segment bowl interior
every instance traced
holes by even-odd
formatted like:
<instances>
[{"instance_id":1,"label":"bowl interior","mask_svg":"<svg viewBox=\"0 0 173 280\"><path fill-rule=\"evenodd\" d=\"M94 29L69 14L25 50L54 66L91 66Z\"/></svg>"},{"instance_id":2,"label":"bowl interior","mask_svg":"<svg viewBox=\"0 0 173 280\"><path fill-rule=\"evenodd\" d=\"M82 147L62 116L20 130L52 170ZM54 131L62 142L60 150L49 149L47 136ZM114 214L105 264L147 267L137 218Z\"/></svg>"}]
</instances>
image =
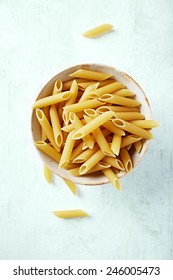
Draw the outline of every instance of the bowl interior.
<instances>
[{"instance_id":1,"label":"bowl interior","mask_svg":"<svg viewBox=\"0 0 173 280\"><path fill-rule=\"evenodd\" d=\"M57 79L61 79L63 83L71 79L68 75L77 70L81 68L88 70L93 70L112 74L115 79L120 82L124 84L129 90L133 91L136 95L136 99L141 102L141 113L145 115L146 119L151 119L152 117L150 106L147 98L145 94L139 85L127 74L115 68L107 66L95 64L81 64L67 69L61 72L55 76L46 84L37 97L36 100L47 96L51 95L53 90L54 84ZM41 158L51 171L66 180L71 181L77 184L86 185L99 185L103 184L108 183L108 179L100 172L98 172L93 175L87 175L79 177L72 176L67 170L59 168L57 163L42 152L37 149L38 152ZM36 117L35 110L33 110L32 113L31 125L33 140L38 142L41 138L41 128L38 122ZM132 158L134 166L136 166L145 153L149 144L149 140L145 140L142 149L140 153L134 152ZM118 177L123 177L126 173L121 171L118 175Z\"/></svg>"}]
</instances>

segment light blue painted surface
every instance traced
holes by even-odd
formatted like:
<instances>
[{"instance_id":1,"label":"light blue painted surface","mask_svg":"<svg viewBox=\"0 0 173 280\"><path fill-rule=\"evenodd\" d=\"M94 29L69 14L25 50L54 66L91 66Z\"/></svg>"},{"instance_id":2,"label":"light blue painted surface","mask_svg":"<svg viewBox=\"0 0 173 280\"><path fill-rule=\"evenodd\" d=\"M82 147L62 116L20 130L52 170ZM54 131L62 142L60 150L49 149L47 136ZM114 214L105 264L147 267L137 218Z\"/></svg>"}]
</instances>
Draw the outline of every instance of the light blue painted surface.
<instances>
[{"instance_id":1,"label":"light blue painted surface","mask_svg":"<svg viewBox=\"0 0 173 280\"><path fill-rule=\"evenodd\" d=\"M172 146L173 132L173 52L173 37L172 33L173 17L173 2L169 0L148 1L126 0L111 1L95 0L80 1L54 0L45 1L0 0L0 6L1 12L0 23L1 34L0 39L1 60L0 71L1 86L0 151L0 259L173 259L173 150ZM118 193L109 185L95 188L79 187L79 197L73 197L60 178L55 178L55 185L50 186L45 182L42 172L42 164L33 148L30 130L30 124L31 106L38 92L49 79L60 71L70 66L87 62L95 62L114 66L127 72L138 81L146 93L151 103L154 118L160 122L160 127L154 130L154 139L151 143L148 152L137 168L129 175L122 179L123 193ZM56 219L50 211L67 208L82 208L90 214L90 218L71 220L64 220ZM95 40L89 40L79 34L91 27L96 26L105 22L112 23L115 27L115 31Z\"/></svg>"}]
</instances>

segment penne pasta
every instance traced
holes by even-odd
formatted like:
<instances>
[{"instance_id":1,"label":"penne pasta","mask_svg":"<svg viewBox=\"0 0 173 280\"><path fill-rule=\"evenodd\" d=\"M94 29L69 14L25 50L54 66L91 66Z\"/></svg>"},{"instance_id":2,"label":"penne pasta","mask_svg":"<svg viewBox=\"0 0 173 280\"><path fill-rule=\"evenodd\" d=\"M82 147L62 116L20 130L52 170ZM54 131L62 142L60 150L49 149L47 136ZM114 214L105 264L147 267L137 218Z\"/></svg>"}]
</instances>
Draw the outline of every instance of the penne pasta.
<instances>
[{"instance_id":1,"label":"penne pasta","mask_svg":"<svg viewBox=\"0 0 173 280\"><path fill-rule=\"evenodd\" d=\"M53 211L53 213L56 217L60 218L64 218L66 219L70 218L85 217L89 215L84 211L80 209L75 209L77 210L71 210L57 211Z\"/></svg>"},{"instance_id":2,"label":"penne pasta","mask_svg":"<svg viewBox=\"0 0 173 280\"><path fill-rule=\"evenodd\" d=\"M113 95L114 94L107 94L109 93L105 94L98 98L98 100L102 101L103 102L107 102L113 104L125 106L132 107L136 107L141 105L141 103L139 101L125 97Z\"/></svg>"},{"instance_id":3,"label":"penne pasta","mask_svg":"<svg viewBox=\"0 0 173 280\"><path fill-rule=\"evenodd\" d=\"M36 116L44 132L51 143L55 149L56 150L59 152L59 148L56 143L54 139L53 131L51 126L44 113L41 109L37 109L36 112Z\"/></svg>"},{"instance_id":4,"label":"penne pasta","mask_svg":"<svg viewBox=\"0 0 173 280\"><path fill-rule=\"evenodd\" d=\"M105 33L111 30L114 27L110 24L104 24L100 25L87 31L82 34L83 36L91 38L94 38L104 34Z\"/></svg>"},{"instance_id":5,"label":"penne pasta","mask_svg":"<svg viewBox=\"0 0 173 280\"><path fill-rule=\"evenodd\" d=\"M95 90L94 90L88 94L89 98L98 98L104 94L107 93L107 94L110 93L117 91L117 90L125 88L126 87L122 84L118 82L114 82L114 83L109 84L99 88Z\"/></svg>"},{"instance_id":6,"label":"penne pasta","mask_svg":"<svg viewBox=\"0 0 173 280\"><path fill-rule=\"evenodd\" d=\"M114 134L113 137L111 144L111 149L114 153L117 157L118 156L120 151L121 144L122 138L123 137L116 134Z\"/></svg>"},{"instance_id":7,"label":"penne pasta","mask_svg":"<svg viewBox=\"0 0 173 280\"><path fill-rule=\"evenodd\" d=\"M57 110L55 105L51 105L50 110L50 118L52 126L53 133L56 145L59 147L61 146L63 142L63 138L61 128L61 126Z\"/></svg>"},{"instance_id":8,"label":"penne pasta","mask_svg":"<svg viewBox=\"0 0 173 280\"><path fill-rule=\"evenodd\" d=\"M126 131L127 131L133 134L148 140L153 138L153 136L150 132L135 125L120 119L116 119L112 121L117 127L122 128Z\"/></svg>"},{"instance_id":9,"label":"penne pasta","mask_svg":"<svg viewBox=\"0 0 173 280\"><path fill-rule=\"evenodd\" d=\"M76 130L81 129L79 128L83 127L83 125L82 121L80 121L76 114L75 114L71 112L69 116L71 122ZM89 148L92 149L94 146L94 141L90 134L89 134L84 137L82 139Z\"/></svg>"},{"instance_id":10,"label":"penne pasta","mask_svg":"<svg viewBox=\"0 0 173 280\"><path fill-rule=\"evenodd\" d=\"M104 102L101 102L97 100L88 100L74 104L66 106L64 109L65 110L69 112L73 112L76 113L84 110L84 109L97 107L104 104L102 103Z\"/></svg>"},{"instance_id":11,"label":"penne pasta","mask_svg":"<svg viewBox=\"0 0 173 280\"><path fill-rule=\"evenodd\" d=\"M120 152L120 156L124 166L127 173L130 173L132 169L133 165L132 167L132 163L128 150L124 147L125 148L121 148Z\"/></svg>"},{"instance_id":12,"label":"penne pasta","mask_svg":"<svg viewBox=\"0 0 173 280\"><path fill-rule=\"evenodd\" d=\"M35 141L34 144L38 149L44 153L57 162L59 162L61 157L61 154L55 150L55 149L45 142L43 141Z\"/></svg>"},{"instance_id":13,"label":"penne pasta","mask_svg":"<svg viewBox=\"0 0 173 280\"><path fill-rule=\"evenodd\" d=\"M121 191L122 189L120 182L117 176L112 170L111 168L107 168L109 169L102 170L103 174L108 178L110 182L117 190Z\"/></svg>"},{"instance_id":14,"label":"penne pasta","mask_svg":"<svg viewBox=\"0 0 173 280\"><path fill-rule=\"evenodd\" d=\"M88 123L82 127L78 130L74 132L73 137L73 139L78 139L82 138L90 133L94 130L98 128L100 126L105 123L110 119L113 117L114 113L112 112L106 112L102 114L93 119Z\"/></svg>"},{"instance_id":15,"label":"penne pasta","mask_svg":"<svg viewBox=\"0 0 173 280\"><path fill-rule=\"evenodd\" d=\"M89 174L94 176L98 176L103 173L116 189L121 190L121 186L118 177L130 172L135 164L136 154L141 152L144 143L144 148L147 140L153 139L153 134L148 130L159 125L155 120L147 120L141 112L140 103L136 98L136 95L122 84L114 79L111 74L83 69L79 69L69 75L71 80L63 82L59 79L57 79L51 89L52 95L36 100L33 106L36 111L36 118L41 127L41 131L38 126L37 140L40 132L40 141L35 141L33 145L51 159L50 162L54 160L57 164L57 168L64 168L73 176L84 176L83 179ZM87 214L81 210L54 211L56 216L65 218L76 217ZM47 181L51 184L52 178L52 169L56 173L54 166L47 163L47 159L45 156L44 175ZM75 196L77 188L69 176L69 181L65 179L64 182Z\"/></svg>"},{"instance_id":16,"label":"penne pasta","mask_svg":"<svg viewBox=\"0 0 173 280\"><path fill-rule=\"evenodd\" d=\"M100 149L90 157L87 161L82 164L79 171L80 175L82 175L89 171L92 167L93 167L101 160L102 160L105 155L103 153Z\"/></svg>"},{"instance_id":17,"label":"penne pasta","mask_svg":"<svg viewBox=\"0 0 173 280\"><path fill-rule=\"evenodd\" d=\"M63 85L61 80L59 79L57 80L56 81L54 85L53 92L52 94L54 94L52 95L57 94L62 92Z\"/></svg>"},{"instance_id":18,"label":"penne pasta","mask_svg":"<svg viewBox=\"0 0 173 280\"><path fill-rule=\"evenodd\" d=\"M65 184L66 184L73 194L76 195L77 189L77 187L74 183L64 179Z\"/></svg>"},{"instance_id":19,"label":"penne pasta","mask_svg":"<svg viewBox=\"0 0 173 280\"><path fill-rule=\"evenodd\" d=\"M135 107L118 106L117 106L102 106L96 109L96 111L100 113L106 112L107 111L122 112L139 112L139 108Z\"/></svg>"},{"instance_id":20,"label":"penne pasta","mask_svg":"<svg viewBox=\"0 0 173 280\"><path fill-rule=\"evenodd\" d=\"M44 176L46 180L49 184L52 183L52 173L50 169L44 164Z\"/></svg>"},{"instance_id":21,"label":"penne pasta","mask_svg":"<svg viewBox=\"0 0 173 280\"><path fill-rule=\"evenodd\" d=\"M65 91L67 92L64 92L57 94L46 97L43 98L36 101L35 102L33 106L33 109L39 108L43 108L43 107L56 104L66 100L66 99L70 98L70 97L73 93L69 91Z\"/></svg>"},{"instance_id":22,"label":"penne pasta","mask_svg":"<svg viewBox=\"0 0 173 280\"><path fill-rule=\"evenodd\" d=\"M127 147L128 146L133 143L137 142L142 139L140 138L142 137L139 137L135 135L128 135L124 137L123 138L121 144L121 148Z\"/></svg>"},{"instance_id":23,"label":"penne pasta","mask_svg":"<svg viewBox=\"0 0 173 280\"><path fill-rule=\"evenodd\" d=\"M141 120L137 119L139 120L131 121L131 124L133 124L137 126L145 129L149 129L159 126L159 123L157 121L153 120Z\"/></svg>"},{"instance_id":24,"label":"penne pasta","mask_svg":"<svg viewBox=\"0 0 173 280\"><path fill-rule=\"evenodd\" d=\"M107 79L111 77L113 75L106 73L104 73L96 71L87 70L83 69L80 69L78 70L73 73L69 75L70 77L79 78L83 78L91 80L100 81L106 80Z\"/></svg>"},{"instance_id":25,"label":"penne pasta","mask_svg":"<svg viewBox=\"0 0 173 280\"><path fill-rule=\"evenodd\" d=\"M110 156L115 157L115 156L110 147L107 141L100 128L98 126L98 128L92 131L92 133L98 145L104 154ZM85 116L85 119L88 124L92 119L92 118Z\"/></svg>"},{"instance_id":26,"label":"penne pasta","mask_svg":"<svg viewBox=\"0 0 173 280\"><path fill-rule=\"evenodd\" d=\"M62 168L63 168L69 163L72 151L74 146L74 142L75 142L72 137L74 132L73 131L69 133L66 140L62 153L61 158L59 163L59 167Z\"/></svg>"}]
</instances>

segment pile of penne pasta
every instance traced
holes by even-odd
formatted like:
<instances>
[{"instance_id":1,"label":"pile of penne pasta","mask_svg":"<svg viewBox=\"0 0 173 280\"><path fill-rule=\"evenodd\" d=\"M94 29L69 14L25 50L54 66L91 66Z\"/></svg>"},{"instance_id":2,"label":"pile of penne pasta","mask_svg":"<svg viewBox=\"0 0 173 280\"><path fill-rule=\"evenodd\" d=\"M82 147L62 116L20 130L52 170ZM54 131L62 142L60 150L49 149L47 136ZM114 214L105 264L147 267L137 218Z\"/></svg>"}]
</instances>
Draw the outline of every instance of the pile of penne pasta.
<instances>
[{"instance_id":1,"label":"pile of penne pasta","mask_svg":"<svg viewBox=\"0 0 173 280\"><path fill-rule=\"evenodd\" d=\"M33 107L36 111L36 117L42 129L42 139L34 143L36 147L58 163L59 167L67 169L70 174L74 176L81 176L93 173L102 172L109 180L116 189L121 190L118 174L123 171L128 173L132 170L133 166L132 156L134 152L140 153L144 141L153 138L153 136L149 129L158 126L158 122L151 120L146 120L144 115L140 111L141 104L136 98L135 94L126 88L125 85L115 80L111 74L94 71L80 69L69 75L71 79L67 81L56 80L53 90L52 95L35 101Z\"/></svg>"}]
</instances>

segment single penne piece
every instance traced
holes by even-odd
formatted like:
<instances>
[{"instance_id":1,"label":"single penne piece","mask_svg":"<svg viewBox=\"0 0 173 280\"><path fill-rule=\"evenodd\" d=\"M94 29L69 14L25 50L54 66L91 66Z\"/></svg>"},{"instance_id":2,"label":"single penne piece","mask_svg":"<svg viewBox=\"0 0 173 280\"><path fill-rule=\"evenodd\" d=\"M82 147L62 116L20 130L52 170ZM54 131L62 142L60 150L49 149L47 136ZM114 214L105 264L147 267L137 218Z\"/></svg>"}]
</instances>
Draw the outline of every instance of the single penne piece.
<instances>
[{"instance_id":1,"label":"single penne piece","mask_svg":"<svg viewBox=\"0 0 173 280\"><path fill-rule=\"evenodd\" d=\"M78 85L76 81L77 80L73 80L72 84L71 85L70 90L73 94L72 95L69 99L67 99L65 103L64 108L69 105L72 104L74 104L77 98L78 94ZM69 123L69 112L67 110L63 110L62 115L62 117L66 125Z\"/></svg>"},{"instance_id":2,"label":"single penne piece","mask_svg":"<svg viewBox=\"0 0 173 280\"><path fill-rule=\"evenodd\" d=\"M123 190L122 189L120 182L117 176L113 171L111 168L107 168L109 169L102 170L103 174L107 177L109 181L113 186L114 187L119 191Z\"/></svg>"},{"instance_id":3,"label":"single penne piece","mask_svg":"<svg viewBox=\"0 0 173 280\"><path fill-rule=\"evenodd\" d=\"M69 90L72 84L74 79L67 81L63 82L63 91L65 91ZM74 80L78 81L77 82L77 83L88 82L90 82L85 79L79 78L78 78Z\"/></svg>"},{"instance_id":4,"label":"single penne piece","mask_svg":"<svg viewBox=\"0 0 173 280\"><path fill-rule=\"evenodd\" d=\"M43 98L35 101L34 106L33 104L33 109L39 108L43 108L43 107L59 103L64 101L68 99L73 93L69 91L65 91L67 92L61 92L63 93L56 94L46 97Z\"/></svg>"},{"instance_id":5,"label":"single penne piece","mask_svg":"<svg viewBox=\"0 0 173 280\"><path fill-rule=\"evenodd\" d=\"M93 131L92 132L93 135L98 145L104 154L110 156L115 157L115 156L111 149L109 145L100 128L99 127ZM92 119L91 117L85 116L84 116L87 123L91 121Z\"/></svg>"},{"instance_id":6,"label":"single penne piece","mask_svg":"<svg viewBox=\"0 0 173 280\"><path fill-rule=\"evenodd\" d=\"M84 142L81 142L80 144L73 149L71 156L71 161L72 161L78 156L83 153L84 150L83 147ZM86 149L88 148L87 146Z\"/></svg>"},{"instance_id":7,"label":"single penne piece","mask_svg":"<svg viewBox=\"0 0 173 280\"><path fill-rule=\"evenodd\" d=\"M78 93L78 85L76 81L77 80L73 80L72 84L70 88L70 92L72 92L72 94L70 98L66 100L65 105L66 106L70 105L71 104L75 103Z\"/></svg>"},{"instance_id":8,"label":"single penne piece","mask_svg":"<svg viewBox=\"0 0 173 280\"><path fill-rule=\"evenodd\" d=\"M139 108L135 107L118 106L117 106L102 106L96 109L96 111L100 113L106 112L107 111L122 112L139 112Z\"/></svg>"},{"instance_id":9,"label":"single penne piece","mask_svg":"<svg viewBox=\"0 0 173 280\"><path fill-rule=\"evenodd\" d=\"M113 137L111 144L111 149L114 153L117 157L118 156L120 151L121 144L122 138L123 137L116 134L114 134Z\"/></svg>"},{"instance_id":10,"label":"single penne piece","mask_svg":"<svg viewBox=\"0 0 173 280\"><path fill-rule=\"evenodd\" d=\"M49 184L52 183L52 171L47 167L48 166L44 164L44 176L46 180Z\"/></svg>"},{"instance_id":11,"label":"single penne piece","mask_svg":"<svg viewBox=\"0 0 173 280\"><path fill-rule=\"evenodd\" d=\"M74 104L69 105L63 108L69 112L73 112L76 113L84 110L85 109L97 107L103 105L103 102L101 102L97 100L88 100Z\"/></svg>"},{"instance_id":12,"label":"single penne piece","mask_svg":"<svg viewBox=\"0 0 173 280\"><path fill-rule=\"evenodd\" d=\"M75 163L81 163L85 162L95 153L99 150L99 149L98 145L95 145L93 149L87 149L77 156L72 162Z\"/></svg>"},{"instance_id":13,"label":"single penne piece","mask_svg":"<svg viewBox=\"0 0 173 280\"><path fill-rule=\"evenodd\" d=\"M121 143L121 148L127 147L129 145L138 141L142 139L141 137L134 135L128 135L124 137L123 136Z\"/></svg>"},{"instance_id":14,"label":"single penne piece","mask_svg":"<svg viewBox=\"0 0 173 280\"><path fill-rule=\"evenodd\" d=\"M61 128L61 126L57 110L55 105L51 105L50 110L50 118L52 126L55 142L59 148L61 146L63 142L63 138Z\"/></svg>"},{"instance_id":15,"label":"single penne piece","mask_svg":"<svg viewBox=\"0 0 173 280\"><path fill-rule=\"evenodd\" d=\"M143 145L142 140L140 140L138 141L134 143L133 142L133 146L134 146L136 151L139 153L141 152L142 148Z\"/></svg>"},{"instance_id":16,"label":"single penne piece","mask_svg":"<svg viewBox=\"0 0 173 280\"><path fill-rule=\"evenodd\" d=\"M102 161L105 163L109 164L114 167L120 170L125 170L124 166L121 160L116 158L108 157L110 156L105 156Z\"/></svg>"},{"instance_id":17,"label":"single penne piece","mask_svg":"<svg viewBox=\"0 0 173 280\"><path fill-rule=\"evenodd\" d=\"M115 124L111 121L107 121L107 122L101 125L104 127L115 134L119 135L120 136L124 136L125 134L124 130L121 129L114 125Z\"/></svg>"},{"instance_id":18,"label":"single penne piece","mask_svg":"<svg viewBox=\"0 0 173 280\"><path fill-rule=\"evenodd\" d=\"M129 154L127 149L124 147L125 148L121 148L120 151L120 157L124 165L126 172L130 173L133 167L131 158Z\"/></svg>"},{"instance_id":19,"label":"single penne piece","mask_svg":"<svg viewBox=\"0 0 173 280\"><path fill-rule=\"evenodd\" d=\"M42 109L45 115L48 120L49 121L50 121L50 117L49 112L50 107L48 106L43 108ZM41 140L44 141L48 138L47 137L44 131L43 130L42 128L42 135Z\"/></svg>"},{"instance_id":20,"label":"single penne piece","mask_svg":"<svg viewBox=\"0 0 173 280\"><path fill-rule=\"evenodd\" d=\"M118 96L111 94L105 93L107 94L104 94L100 97L97 99L103 102L107 102L113 104L121 105L124 106L133 107L137 107L141 105L142 104L138 101L127 97Z\"/></svg>"},{"instance_id":21,"label":"single penne piece","mask_svg":"<svg viewBox=\"0 0 173 280\"><path fill-rule=\"evenodd\" d=\"M77 116L77 115L72 112L70 112L69 117L70 121L74 126L75 130L77 130L81 128L82 126L83 128L83 124ZM94 141L90 134L89 134L84 137L82 139L88 147L88 148L92 149L94 146Z\"/></svg>"},{"instance_id":22,"label":"single penne piece","mask_svg":"<svg viewBox=\"0 0 173 280\"><path fill-rule=\"evenodd\" d=\"M87 213L80 209L75 209L77 210L71 210L57 211L53 211L53 213L56 217L60 218L64 218L66 219L70 218L85 217L89 215Z\"/></svg>"},{"instance_id":23,"label":"single penne piece","mask_svg":"<svg viewBox=\"0 0 173 280\"><path fill-rule=\"evenodd\" d=\"M119 119L114 119L112 122L118 127L133 134L148 140L153 138L153 135L148 131L133 124L129 122Z\"/></svg>"},{"instance_id":24,"label":"single penne piece","mask_svg":"<svg viewBox=\"0 0 173 280\"><path fill-rule=\"evenodd\" d=\"M43 141L35 141L34 144L38 149L47 155L58 163L60 161L61 155L60 153L55 150L55 149L45 142Z\"/></svg>"},{"instance_id":25,"label":"single penne piece","mask_svg":"<svg viewBox=\"0 0 173 280\"><path fill-rule=\"evenodd\" d=\"M137 120L144 120L145 118L146 117L142 114L138 112L115 112L115 117L120 119L128 121Z\"/></svg>"},{"instance_id":26,"label":"single penne piece","mask_svg":"<svg viewBox=\"0 0 173 280\"><path fill-rule=\"evenodd\" d=\"M49 122L44 113L41 109L36 109L36 115L37 119L46 135L49 140L55 149L56 150L59 152L59 145L58 147L55 141L52 128Z\"/></svg>"},{"instance_id":27,"label":"single penne piece","mask_svg":"<svg viewBox=\"0 0 173 280\"><path fill-rule=\"evenodd\" d=\"M74 183L64 179L65 184L66 184L73 194L76 195L77 189L77 187Z\"/></svg>"},{"instance_id":28,"label":"single penne piece","mask_svg":"<svg viewBox=\"0 0 173 280\"><path fill-rule=\"evenodd\" d=\"M111 165L104 162L100 162L98 163L84 174L85 175L100 171L104 169L106 169L110 167ZM76 176L81 176L79 172L80 167L75 167L77 168L69 169L68 171L71 175Z\"/></svg>"},{"instance_id":29,"label":"single penne piece","mask_svg":"<svg viewBox=\"0 0 173 280\"><path fill-rule=\"evenodd\" d=\"M113 117L114 113L115 112L108 112L104 113L91 120L90 122L86 124L82 127L76 131L75 131L73 135L73 139L78 139L82 138L87 135L100 126L106 122Z\"/></svg>"},{"instance_id":30,"label":"single penne piece","mask_svg":"<svg viewBox=\"0 0 173 280\"><path fill-rule=\"evenodd\" d=\"M116 82L109 84L99 88L95 90L94 90L88 94L88 97L91 98L98 98L104 94L109 93L115 92L117 90L125 88L125 87L122 83Z\"/></svg>"},{"instance_id":31,"label":"single penne piece","mask_svg":"<svg viewBox=\"0 0 173 280\"><path fill-rule=\"evenodd\" d=\"M62 92L63 84L61 80L59 79L57 79L54 85L53 92L52 94L54 95L55 94L61 93Z\"/></svg>"},{"instance_id":32,"label":"single penne piece","mask_svg":"<svg viewBox=\"0 0 173 280\"><path fill-rule=\"evenodd\" d=\"M133 120L135 121L131 121L131 123L137 126L145 129L149 129L159 126L159 123L157 121L153 120Z\"/></svg>"},{"instance_id":33,"label":"single penne piece","mask_svg":"<svg viewBox=\"0 0 173 280\"><path fill-rule=\"evenodd\" d=\"M99 83L95 83L94 81L94 84L89 85L85 90L82 95L78 102L82 102L88 99L89 99L88 96L88 94L92 91L97 89L99 85Z\"/></svg>"},{"instance_id":34,"label":"single penne piece","mask_svg":"<svg viewBox=\"0 0 173 280\"><path fill-rule=\"evenodd\" d=\"M112 83L116 82L116 80L114 79L108 78L110 79L103 80L105 81L100 81L99 84L98 88L99 86L99 88Z\"/></svg>"},{"instance_id":35,"label":"single penne piece","mask_svg":"<svg viewBox=\"0 0 173 280\"><path fill-rule=\"evenodd\" d=\"M92 155L87 161L82 164L79 171L80 175L82 175L89 171L89 170L101 160L102 160L105 155L103 154L102 150L99 149L99 150Z\"/></svg>"},{"instance_id":36,"label":"single penne piece","mask_svg":"<svg viewBox=\"0 0 173 280\"><path fill-rule=\"evenodd\" d=\"M127 89L123 89L119 90L114 93L111 93L116 95L118 96L127 97L131 98L129 97L134 98L135 97L135 93Z\"/></svg>"},{"instance_id":37,"label":"single penne piece","mask_svg":"<svg viewBox=\"0 0 173 280\"><path fill-rule=\"evenodd\" d=\"M101 25L100 25L87 31L82 34L83 36L91 38L97 37L104 34L105 33L109 31L113 28L113 25L109 24L103 24Z\"/></svg>"},{"instance_id":38,"label":"single penne piece","mask_svg":"<svg viewBox=\"0 0 173 280\"><path fill-rule=\"evenodd\" d=\"M75 141L72 137L74 132L73 131L69 133L66 140L62 153L61 158L59 163L59 167L62 168L63 168L69 163L71 156Z\"/></svg>"},{"instance_id":39,"label":"single penne piece","mask_svg":"<svg viewBox=\"0 0 173 280\"><path fill-rule=\"evenodd\" d=\"M88 82L78 83L78 85L79 89L84 90L89 86L93 85L96 81L90 81L92 82Z\"/></svg>"},{"instance_id":40,"label":"single penne piece","mask_svg":"<svg viewBox=\"0 0 173 280\"><path fill-rule=\"evenodd\" d=\"M76 78L83 78L91 80L100 81L106 80L107 79L111 77L112 76L111 74L95 71L88 70L82 69L80 69L76 71L69 75L70 76Z\"/></svg>"}]
</instances>

